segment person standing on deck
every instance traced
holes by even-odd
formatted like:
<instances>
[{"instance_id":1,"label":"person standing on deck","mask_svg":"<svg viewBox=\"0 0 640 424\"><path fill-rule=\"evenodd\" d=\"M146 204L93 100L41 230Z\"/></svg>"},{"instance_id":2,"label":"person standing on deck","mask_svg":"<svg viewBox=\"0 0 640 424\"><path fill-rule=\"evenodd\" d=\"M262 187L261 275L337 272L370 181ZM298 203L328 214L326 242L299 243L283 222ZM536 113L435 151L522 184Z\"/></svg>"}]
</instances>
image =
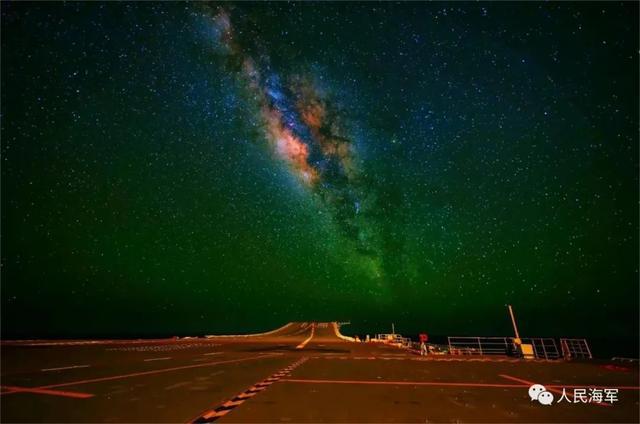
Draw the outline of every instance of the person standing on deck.
<instances>
[{"instance_id":1,"label":"person standing on deck","mask_svg":"<svg viewBox=\"0 0 640 424\"><path fill-rule=\"evenodd\" d=\"M423 356L428 354L428 349L427 351L426 343L428 340L428 335L425 333L421 333L419 334L420 346L420 355Z\"/></svg>"}]
</instances>

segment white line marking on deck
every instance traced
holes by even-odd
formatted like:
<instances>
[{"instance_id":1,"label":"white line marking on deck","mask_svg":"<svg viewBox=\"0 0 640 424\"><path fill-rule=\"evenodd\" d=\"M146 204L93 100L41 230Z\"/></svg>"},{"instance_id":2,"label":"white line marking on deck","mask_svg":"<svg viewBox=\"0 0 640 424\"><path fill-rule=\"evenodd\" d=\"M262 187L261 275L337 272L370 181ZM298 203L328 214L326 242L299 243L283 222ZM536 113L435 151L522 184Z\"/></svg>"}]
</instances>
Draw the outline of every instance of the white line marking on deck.
<instances>
[{"instance_id":1,"label":"white line marking on deck","mask_svg":"<svg viewBox=\"0 0 640 424\"><path fill-rule=\"evenodd\" d=\"M190 380L185 382L182 382L178 383L165 387L165 390L170 390L181 387L191 384Z\"/></svg>"},{"instance_id":2,"label":"white line marking on deck","mask_svg":"<svg viewBox=\"0 0 640 424\"><path fill-rule=\"evenodd\" d=\"M303 349L312 339L314 335L315 329L315 325L312 324L311 331L311 335L305 340L296 347L296 349Z\"/></svg>"},{"instance_id":3,"label":"white line marking on deck","mask_svg":"<svg viewBox=\"0 0 640 424\"><path fill-rule=\"evenodd\" d=\"M90 365L74 365L72 366L62 367L43 369L40 370L44 372L49 371L54 371L70 369L85 368L90 367Z\"/></svg>"},{"instance_id":4,"label":"white line marking on deck","mask_svg":"<svg viewBox=\"0 0 640 424\"><path fill-rule=\"evenodd\" d=\"M146 362L151 361L155 361L168 360L172 358L170 357L164 357L160 358L151 358L143 360Z\"/></svg>"},{"instance_id":5,"label":"white line marking on deck","mask_svg":"<svg viewBox=\"0 0 640 424\"><path fill-rule=\"evenodd\" d=\"M224 353L222 352L210 352L212 353L208 353L202 354L205 356L216 355Z\"/></svg>"}]
</instances>

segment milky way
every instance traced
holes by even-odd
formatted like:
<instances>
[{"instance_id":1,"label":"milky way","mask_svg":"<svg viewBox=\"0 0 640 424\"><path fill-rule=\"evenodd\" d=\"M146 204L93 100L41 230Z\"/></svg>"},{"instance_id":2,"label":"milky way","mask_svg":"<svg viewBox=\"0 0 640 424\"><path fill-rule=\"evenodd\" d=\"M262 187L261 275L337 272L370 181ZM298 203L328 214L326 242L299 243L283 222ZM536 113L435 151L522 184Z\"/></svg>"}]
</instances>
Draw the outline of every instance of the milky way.
<instances>
[{"instance_id":1,"label":"milky way","mask_svg":"<svg viewBox=\"0 0 640 424\"><path fill-rule=\"evenodd\" d=\"M608 347L626 341L635 347L624 356L637 356L638 314L638 4L633 2L590 4L567 2L477 3L409 2L3 2L2 12L2 143L2 305L2 335L28 337L163 336L264 331L290 321L351 320L350 331L368 334L394 328L402 333L505 335L512 331L504 304L513 304L524 334L546 336L621 336Z\"/></svg>"},{"instance_id":2,"label":"milky way","mask_svg":"<svg viewBox=\"0 0 640 424\"><path fill-rule=\"evenodd\" d=\"M282 76L270 64L268 53L263 52L256 58L246 53L234 33L231 15L227 10L218 10L212 17L215 48L225 56L230 71L236 74L256 106L262 136L275 156L287 164L292 174L330 210L334 221L342 235L352 242L357 252L370 260L370 270L374 276L380 276L380 244L378 232L370 210L376 200L375 190L366 182L359 162L354 138L349 133L349 127L342 111L337 108L326 89L320 86L312 73Z\"/></svg>"}]
</instances>

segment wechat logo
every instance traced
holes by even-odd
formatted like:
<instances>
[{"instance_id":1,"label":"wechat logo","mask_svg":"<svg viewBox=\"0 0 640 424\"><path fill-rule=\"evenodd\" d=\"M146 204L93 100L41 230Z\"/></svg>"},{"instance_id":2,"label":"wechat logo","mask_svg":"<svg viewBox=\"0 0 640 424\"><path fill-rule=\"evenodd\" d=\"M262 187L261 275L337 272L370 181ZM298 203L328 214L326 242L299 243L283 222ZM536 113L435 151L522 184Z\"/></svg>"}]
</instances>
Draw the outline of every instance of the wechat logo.
<instances>
[{"instance_id":1,"label":"wechat logo","mask_svg":"<svg viewBox=\"0 0 640 424\"><path fill-rule=\"evenodd\" d=\"M545 405L552 405L554 398L553 394L546 390L544 386L540 384L535 384L529 387L528 394L532 401L537 400L540 404Z\"/></svg>"}]
</instances>

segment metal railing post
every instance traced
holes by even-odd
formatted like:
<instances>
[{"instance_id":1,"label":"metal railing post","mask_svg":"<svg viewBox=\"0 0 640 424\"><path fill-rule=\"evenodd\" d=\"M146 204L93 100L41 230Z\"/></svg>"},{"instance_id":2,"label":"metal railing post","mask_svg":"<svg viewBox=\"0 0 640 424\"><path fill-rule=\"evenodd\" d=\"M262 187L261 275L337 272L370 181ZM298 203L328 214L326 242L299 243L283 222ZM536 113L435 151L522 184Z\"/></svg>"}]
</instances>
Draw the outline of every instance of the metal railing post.
<instances>
[{"instance_id":1,"label":"metal railing post","mask_svg":"<svg viewBox=\"0 0 640 424\"><path fill-rule=\"evenodd\" d=\"M556 344L555 339L551 339L553 346L553 348L555 353L553 354L557 357L555 358L560 358L560 352L559 352Z\"/></svg>"},{"instance_id":2,"label":"metal railing post","mask_svg":"<svg viewBox=\"0 0 640 424\"><path fill-rule=\"evenodd\" d=\"M592 359L592 354L589 347L587 342L586 339L582 339L584 343L585 348L586 347L588 355L589 355L589 359Z\"/></svg>"}]
</instances>

